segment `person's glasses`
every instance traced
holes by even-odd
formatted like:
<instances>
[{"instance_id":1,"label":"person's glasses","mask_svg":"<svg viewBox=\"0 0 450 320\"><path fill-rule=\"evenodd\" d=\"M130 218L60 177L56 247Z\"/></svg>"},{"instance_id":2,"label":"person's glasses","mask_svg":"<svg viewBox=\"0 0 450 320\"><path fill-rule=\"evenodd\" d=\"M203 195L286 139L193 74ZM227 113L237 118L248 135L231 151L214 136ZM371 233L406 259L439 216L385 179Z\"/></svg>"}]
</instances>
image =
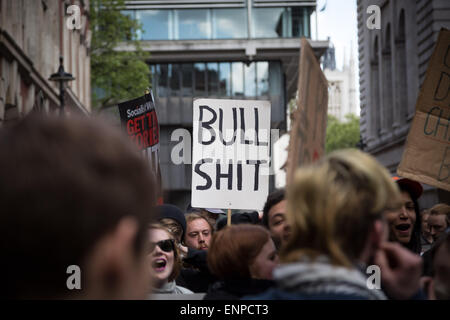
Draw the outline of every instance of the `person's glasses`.
<instances>
[{"instance_id":1,"label":"person's glasses","mask_svg":"<svg viewBox=\"0 0 450 320\"><path fill-rule=\"evenodd\" d=\"M151 253L154 251L156 246L157 246L163 251L168 253L174 250L174 240L172 239L169 239L165 240L159 241L155 243L149 243L148 252Z\"/></svg>"}]
</instances>

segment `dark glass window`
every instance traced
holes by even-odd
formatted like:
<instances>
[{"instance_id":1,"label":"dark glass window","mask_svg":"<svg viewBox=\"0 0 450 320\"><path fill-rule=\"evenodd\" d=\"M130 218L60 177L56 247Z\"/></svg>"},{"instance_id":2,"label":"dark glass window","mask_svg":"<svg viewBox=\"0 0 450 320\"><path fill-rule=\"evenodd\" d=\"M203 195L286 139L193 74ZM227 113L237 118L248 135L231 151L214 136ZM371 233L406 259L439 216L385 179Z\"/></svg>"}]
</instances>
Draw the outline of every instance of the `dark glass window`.
<instances>
[{"instance_id":1,"label":"dark glass window","mask_svg":"<svg viewBox=\"0 0 450 320\"><path fill-rule=\"evenodd\" d=\"M209 19L208 18L208 9L190 9L188 10L176 10L175 13L177 17L176 19L178 23L178 35L177 39L206 39L210 38L210 32L211 28Z\"/></svg>"},{"instance_id":2,"label":"dark glass window","mask_svg":"<svg viewBox=\"0 0 450 320\"><path fill-rule=\"evenodd\" d=\"M185 96L192 96L193 94L192 84L193 74L193 65L191 64L182 64L181 70L182 74L182 95Z\"/></svg>"},{"instance_id":3,"label":"dark glass window","mask_svg":"<svg viewBox=\"0 0 450 320\"><path fill-rule=\"evenodd\" d=\"M195 63L194 65L194 69L195 89L195 95L198 96L206 96L206 83L205 79L206 73L205 63Z\"/></svg>"},{"instance_id":4,"label":"dark glass window","mask_svg":"<svg viewBox=\"0 0 450 320\"><path fill-rule=\"evenodd\" d=\"M247 26L247 14L246 10L242 9L212 9L212 39L229 39L246 38L248 37Z\"/></svg>"},{"instance_id":5,"label":"dark glass window","mask_svg":"<svg viewBox=\"0 0 450 320\"><path fill-rule=\"evenodd\" d=\"M220 95L223 96L231 96L231 64L228 62L223 62L219 63L219 85Z\"/></svg>"},{"instance_id":6,"label":"dark glass window","mask_svg":"<svg viewBox=\"0 0 450 320\"><path fill-rule=\"evenodd\" d=\"M175 96L179 95L180 91L180 79L179 64L169 64L168 67L168 73L170 85L171 92L171 96Z\"/></svg>"},{"instance_id":7,"label":"dark glass window","mask_svg":"<svg viewBox=\"0 0 450 320\"><path fill-rule=\"evenodd\" d=\"M207 66L207 75L208 91L208 95L219 95L219 74L218 63L214 62L212 63L208 63Z\"/></svg>"},{"instance_id":8,"label":"dark glass window","mask_svg":"<svg viewBox=\"0 0 450 320\"><path fill-rule=\"evenodd\" d=\"M136 10L136 17L142 25L143 31L141 35L140 39L145 40L166 40L170 39L169 28L169 10Z\"/></svg>"},{"instance_id":9,"label":"dark glass window","mask_svg":"<svg viewBox=\"0 0 450 320\"><path fill-rule=\"evenodd\" d=\"M244 80L243 63L239 62L233 62L232 65L232 96L243 96L244 94Z\"/></svg>"},{"instance_id":10,"label":"dark glass window","mask_svg":"<svg viewBox=\"0 0 450 320\"><path fill-rule=\"evenodd\" d=\"M253 23L252 28L253 37L258 38L276 38L282 36L282 28L284 8L253 8L252 15L252 19Z\"/></svg>"},{"instance_id":11,"label":"dark glass window","mask_svg":"<svg viewBox=\"0 0 450 320\"><path fill-rule=\"evenodd\" d=\"M167 97L168 95L168 65L166 64L157 65L157 70L158 84L157 90L158 92L158 96L163 97Z\"/></svg>"}]
</instances>

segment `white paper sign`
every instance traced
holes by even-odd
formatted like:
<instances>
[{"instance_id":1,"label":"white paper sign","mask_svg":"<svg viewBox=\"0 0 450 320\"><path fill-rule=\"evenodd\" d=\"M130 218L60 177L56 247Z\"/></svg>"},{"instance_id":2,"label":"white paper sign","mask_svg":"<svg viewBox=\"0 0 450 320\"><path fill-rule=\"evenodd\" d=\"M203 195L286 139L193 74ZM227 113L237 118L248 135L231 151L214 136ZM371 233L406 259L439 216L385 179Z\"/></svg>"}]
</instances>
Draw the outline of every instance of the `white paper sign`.
<instances>
[{"instance_id":1,"label":"white paper sign","mask_svg":"<svg viewBox=\"0 0 450 320\"><path fill-rule=\"evenodd\" d=\"M215 99L195 99L193 106L193 138L192 171L192 197L191 202L193 207L206 208L262 210L268 194L270 135L270 101Z\"/></svg>"}]
</instances>

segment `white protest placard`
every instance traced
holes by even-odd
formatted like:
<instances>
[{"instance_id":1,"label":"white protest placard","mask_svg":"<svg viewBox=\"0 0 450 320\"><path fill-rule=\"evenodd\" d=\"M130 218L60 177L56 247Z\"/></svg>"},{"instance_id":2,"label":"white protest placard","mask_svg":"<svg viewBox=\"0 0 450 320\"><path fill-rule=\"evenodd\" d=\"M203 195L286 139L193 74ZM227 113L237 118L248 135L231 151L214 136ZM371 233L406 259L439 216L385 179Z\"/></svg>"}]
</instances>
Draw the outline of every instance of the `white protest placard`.
<instances>
[{"instance_id":1,"label":"white protest placard","mask_svg":"<svg viewBox=\"0 0 450 320\"><path fill-rule=\"evenodd\" d=\"M211 208L257 210L262 210L268 194L270 155L270 101L242 100L214 99L195 99L193 105L193 137L192 170L192 206L199 208Z\"/></svg>"}]
</instances>

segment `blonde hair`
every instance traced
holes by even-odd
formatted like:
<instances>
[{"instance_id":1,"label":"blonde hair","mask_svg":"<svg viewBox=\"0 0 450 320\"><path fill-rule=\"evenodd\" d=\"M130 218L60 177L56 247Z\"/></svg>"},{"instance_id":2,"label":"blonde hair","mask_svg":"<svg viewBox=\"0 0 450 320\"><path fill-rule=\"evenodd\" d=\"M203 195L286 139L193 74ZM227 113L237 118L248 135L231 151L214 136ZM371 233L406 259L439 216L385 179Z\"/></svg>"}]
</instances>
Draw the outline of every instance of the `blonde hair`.
<instances>
[{"instance_id":1,"label":"blonde hair","mask_svg":"<svg viewBox=\"0 0 450 320\"><path fill-rule=\"evenodd\" d=\"M400 204L400 193L397 185L391 178L387 170L383 167L371 156L355 149L347 149L333 152L316 164L298 169L295 174L292 185L287 188L287 216L288 222L291 227L291 235L279 254L282 262L293 262L305 256L314 259L318 256L324 254L328 256L333 264L350 267L355 260L359 258L364 248L368 234L375 220L380 219L384 210L397 208Z\"/></svg>"}]
</instances>

